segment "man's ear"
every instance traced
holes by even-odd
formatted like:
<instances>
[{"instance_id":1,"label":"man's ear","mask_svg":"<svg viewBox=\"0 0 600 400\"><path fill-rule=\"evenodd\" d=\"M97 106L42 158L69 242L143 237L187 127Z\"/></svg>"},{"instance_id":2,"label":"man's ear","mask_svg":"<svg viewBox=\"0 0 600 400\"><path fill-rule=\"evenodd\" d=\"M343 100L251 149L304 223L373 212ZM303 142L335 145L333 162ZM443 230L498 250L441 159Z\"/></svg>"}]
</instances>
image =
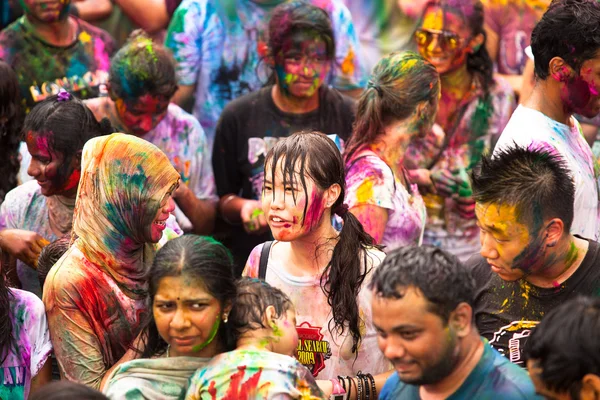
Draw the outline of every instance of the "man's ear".
<instances>
[{"instance_id":1,"label":"man's ear","mask_svg":"<svg viewBox=\"0 0 600 400\"><path fill-rule=\"evenodd\" d=\"M550 76L557 81L562 82L566 82L574 75L574 71L571 66L566 63L565 60L560 57L553 57L549 63L548 71Z\"/></svg>"},{"instance_id":2,"label":"man's ear","mask_svg":"<svg viewBox=\"0 0 600 400\"><path fill-rule=\"evenodd\" d=\"M559 241L563 235L564 231L564 224L562 220L558 218L554 218L548 222L545 229L546 241L546 245L549 247L554 247Z\"/></svg>"},{"instance_id":3,"label":"man's ear","mask_svg":"<svg viewBox=\"0 0 600 400\"><path fill-rule=\"evenodd\" d=\"M579 398L584 400L589 399L593 399L595 400L600 399L600 377L597 375L589 373L584 376L582 380L582 385Z\"/></svg>"},{"instance_id":4,"label":"man's ear","mask_svg":"<svg viewBox=\"0 0 600 400\"><path fill-rule=\"evenodd\" d=\"M458 338L463 338L470 334L473 328L472 323L473 314L473 310L471 306L464 302L461 302L451 313L449 319L449 323L452 327L456 333Z\"/></svg>"}]
</instances>

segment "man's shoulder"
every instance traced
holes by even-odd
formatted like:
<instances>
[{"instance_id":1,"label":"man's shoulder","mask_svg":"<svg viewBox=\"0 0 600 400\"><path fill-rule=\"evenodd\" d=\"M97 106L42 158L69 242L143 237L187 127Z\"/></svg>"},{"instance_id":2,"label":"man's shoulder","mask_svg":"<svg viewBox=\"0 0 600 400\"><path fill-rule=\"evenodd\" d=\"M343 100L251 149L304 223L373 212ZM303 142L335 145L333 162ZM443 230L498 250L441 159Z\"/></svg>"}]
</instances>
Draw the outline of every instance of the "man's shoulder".
<instances>
[{"instance_id":1,"label":"man's shoulder","mask_svg":"<svg viewBox=\"0 0 600 400\"><path fill-rule=\"evenodd\" d=\"M489 354L492 367L487 376L490 379L484 379L483 384L488 387L489 392L497 394L502 393L502 398L507 400L528 399L535 399L539 398L535 394L535 389L526 370L511 362L486 342L485 345L489 348L485 350Z\"/></svg>"},{"instance_id":2,"label":"man's shoulder","mask_svg":"<svg viewBox=\"0 0 600 400\"><path fill-rule=\"evenodd\" d=\"M399 378L398 374L395 372L386 380L385 384L380 393L379 400L416 400L420 399L418 386L409 385L402 382Z\"/></svg>"},{"instance_id":3,"label":"man's shoulder","mask_svg":"<svg viewBox=\"0 0 600 400\"><path fill-rule=\"evenodd\" d=\"M112 45L114 44L114 40L110 34L106 31L102 29L92 25L84 20L77 18L77 22L79 25L80 30L80 34L79 39L85 41L88 39L100 39L104 42ZM83 37L82 38L82 34L86 34L89 35L89 38Z\"/></svg>"},{"instance_id":4,"label":"man's shoulder","mask_svg":"<svg viewBox=\"0 0 600 400\"><path fill-rule=\"evenodd\" d=\"M244 118L250 116L256 117L256 114L252 111L258 108L264 111L264 107L269 105L266 101L270 95L271 85L243 95L237 98L232 100L226 104L222 112L222 118Z\"/></svg>"}]
</instances>

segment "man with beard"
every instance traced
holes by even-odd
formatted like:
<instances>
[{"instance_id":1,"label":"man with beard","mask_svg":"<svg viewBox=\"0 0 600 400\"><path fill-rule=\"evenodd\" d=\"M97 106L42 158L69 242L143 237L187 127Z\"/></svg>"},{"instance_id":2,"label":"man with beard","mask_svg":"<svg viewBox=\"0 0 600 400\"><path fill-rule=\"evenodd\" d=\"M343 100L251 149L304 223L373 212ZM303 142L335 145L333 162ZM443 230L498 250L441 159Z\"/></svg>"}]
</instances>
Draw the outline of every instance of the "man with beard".
<instances>
[{"instance_id":1,"label":"man with beard","mask_svg":"<svg viewBox=\"0 0 600 400\"><path fill-rule=\"evenodd\" d=\"M107 82L111 56L114 50L114 41L107 32L101 30L74 16L69 14L70 0L18 0L24 11L24 15L0 32L0 58L8 63L17 73L24 105L27 112L39 102L63 89L75 94L80 98L98 97L101 85Z\"/></svg>"},{"instance_id":2,"label":"man with beard","mask_svg":"<svg viewBox=\"0 0 600 400\"><path fill-rule=\"evenodd\" d=\"M533 144L549 148L561 155L575 183L574 214L571 233L598 240L600 229L598 214L598 188L593 155L585 139L580 125L572 115L576 114L588 118L593 118L600 113L600 31L597 26L600 19L600 3L596 0L555 0L550 6L531 34L531 46L534 56L536 81L531 96L516 109L498 141L495 152L516 143L523 146Z\"/></svg>"},{"instance_id":3,"label":"man with beard","mask_svg":"<svg viewBox=\"0 0 600 400\"><path fill-rule=\"evenodd\" d=\"M393 364L396 371L387 381L380 394L381 400L444 399L498 399L509 400L537 398L533 385L526 372L506 360L480 336L474 324L472 306L475 294L475 281L468 270L453 256L438 248L426 247L405 247L392 251L374 273L370 286L373 290L372 311L373 322L378 332L378 341L380 349Z\"/></svg>"},{"instance_id":4,"label":"man with beard","mask_svg":"<svg viewBox=\"0 0 600 400\"><path fill-rule=\"evenodd\" d=\"M478 291L475 298L475 319L478 330L495 348L512 362L524 367L523 348L532 330L547 313L566 301L578 295L600 296L600 248L597 242L570 233L574 212L573 206L575 189L567 164L553 149L531 145L528 149L515 145L483 158L480 167L471 175L476 207L475 211L480 230L481 252L467 262L477 281Z\"/></svg>"}]
</instances>

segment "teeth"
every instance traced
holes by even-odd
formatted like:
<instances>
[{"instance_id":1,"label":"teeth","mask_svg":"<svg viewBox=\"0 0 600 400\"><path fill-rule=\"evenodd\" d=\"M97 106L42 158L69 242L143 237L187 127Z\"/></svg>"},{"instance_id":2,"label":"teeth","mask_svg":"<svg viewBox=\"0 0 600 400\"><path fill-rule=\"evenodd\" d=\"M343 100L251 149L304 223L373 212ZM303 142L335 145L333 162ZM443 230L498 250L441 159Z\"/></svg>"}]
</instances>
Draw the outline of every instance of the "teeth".
<instances>
[{"instance_id":1,"label":"teeth","mask_svg":"<svg viewBox=\"0 0 600 400\"><path fill-rule=\"evenodd\" d=\"M283 220L277 217L273 217L272 220L275 222L283 222Z\"/></svg>"},{"instance_id":2,"label":"teeth","mask_svg":"<svg viewBox=\"0 0 600 400\"><path fill-rule=\"evenodd\" d=\"M164 226L166 225L166 221L158 221L154 222L154 224Z\"/></svg>"}]
</instances>

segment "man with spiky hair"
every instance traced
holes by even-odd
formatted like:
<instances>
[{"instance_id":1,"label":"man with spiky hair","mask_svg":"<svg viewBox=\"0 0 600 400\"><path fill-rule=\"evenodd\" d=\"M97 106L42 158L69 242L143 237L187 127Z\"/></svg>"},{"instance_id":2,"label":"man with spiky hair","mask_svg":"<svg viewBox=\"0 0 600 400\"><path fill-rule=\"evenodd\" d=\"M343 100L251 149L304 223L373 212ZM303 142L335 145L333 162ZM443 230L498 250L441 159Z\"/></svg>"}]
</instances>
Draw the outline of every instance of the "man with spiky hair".
<instances>
[{"instance_id":1,"label":"man with spiky hair","mask_svg":"<svg viewBox=\"0 0 600 400\"><path fill-rule=\"evenodd\" d=\"M573 219L573 204L575 188L566 163L553 149L513 145L497 152L493 157L487 155L471 176L476 206L475 212L480 230L481 254L472 258L466 263L471 267L478 282L475 303L475 319L479 331L497 349L513 362L524 367L523 348L531 331L550 310L578 294L600 296L600 245L595 241L571 234L570 229Z\"/></svg>"}]
</instances>

